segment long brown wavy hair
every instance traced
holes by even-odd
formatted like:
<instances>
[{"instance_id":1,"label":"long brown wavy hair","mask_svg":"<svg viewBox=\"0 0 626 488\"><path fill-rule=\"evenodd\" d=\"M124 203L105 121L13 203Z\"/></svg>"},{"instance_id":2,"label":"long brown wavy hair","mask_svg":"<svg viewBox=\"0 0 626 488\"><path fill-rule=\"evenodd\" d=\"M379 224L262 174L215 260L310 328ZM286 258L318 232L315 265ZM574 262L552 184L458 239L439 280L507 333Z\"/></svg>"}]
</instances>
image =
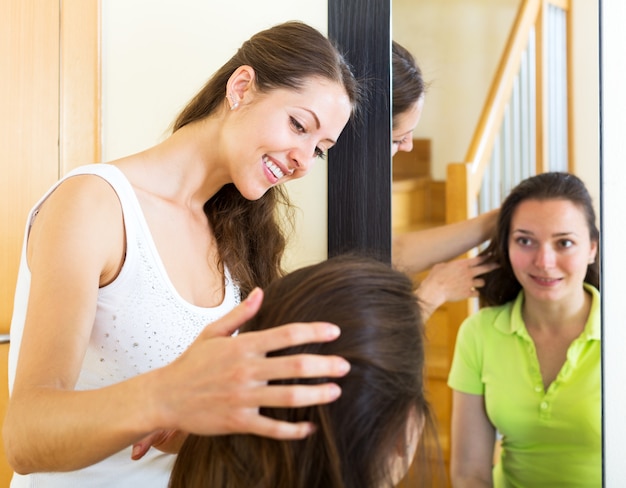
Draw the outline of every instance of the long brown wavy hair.
<instances>
[{"instance_id":1,"label":"long brown wavy hair","mask_svg":"<svg viewBox=\"0 0 626 488\"><path fill-rule=\"evenodd\" d=\"M564 172L546 172L525 179L515 187L504 201L500 209L495 233L488 246L481 254L486 255L487 260L499 264L499 268L484 275L485 286L479 290L481 302L485 305L500 305L515 299L521 289L521 285L517 280L512 269L509 256L509 236L513 215L519 204L527 200L566 200L571 202L579 208L585 217L591 242L599 242L599 231L596 225L596 217L591 198L583 182L575 175ZM599 289L599 255L589 266L584 281Z\"/></svg>"},{"instance_id":2,"label":"long brown wavy hair","mask_svg":"<svg viewBox=\"0 0 626 488\"><path fill-rule=\"evenodd\" d=\"M338 83L344 87L355 112L361 96L361 88L350 67L335 46L317 30L301 22L286 22L257 33L242 45L234 56L221 67L182 111L173 124L174 132L188 124L205 118L224 105L227 83L234 70L243 65L250 65L255 71L255 89L262 94L278 88L299 89L310 77L320 77ZM246 200L232 184L227 184L206 203L204 209L216 236L221 263L226 264L245 297L256 286L265 286L282 274L281 262L286 243L286 236L293 228L289 202L286 192L281 187L273 187L262 197L255 201ZM276 210L280 204L285 205L284 222L280 222Z\"/></svg>"},{"instance_id":3,"label":"long brown wavy hair","mask_svg":"<svg viewBox=\"0 0 626 488\"><path fill-rule=\"evenodd\" d=\"M258 314L241 329L241 333L266 329L281 324L299 321L327 321L340 325L341 336L333 342L293 347L274 354L281 355L305 353L342 356L351 363L349 375L339 379L291 380L274 382L278 384L309 384L335 380L342 389L342 396L333 403L301 408L262 408L262 415L288 421L313 421L317 427L316 432L303 440L283 441L252 435L234 435L211 437L189 435L177 458L171 477L171 488L379 488L391 485L390 460L399 447L408 444L406 432L409 415L413 411L424 424L415 465L423 476L423 486L433 486L427 474L434 457L426 452L437 445L435 429L424 390L424 331L417 300L412 290L412 282L406 275L372 258L343 255L290 273L266 288L264 301Z\"/></svg>"}]
</instances>

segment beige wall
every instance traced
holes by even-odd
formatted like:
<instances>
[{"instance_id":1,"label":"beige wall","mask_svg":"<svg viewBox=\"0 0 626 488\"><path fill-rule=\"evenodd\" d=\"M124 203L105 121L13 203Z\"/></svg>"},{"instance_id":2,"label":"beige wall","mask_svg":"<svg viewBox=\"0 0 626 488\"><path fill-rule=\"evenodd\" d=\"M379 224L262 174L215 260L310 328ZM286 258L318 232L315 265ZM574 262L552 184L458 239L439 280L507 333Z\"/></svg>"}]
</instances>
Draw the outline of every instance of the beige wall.
<instances>
[{"instance_id":1,"label":"beige wall","mask_svg":"<svg viewBox=\"0 0 626 488\"><path fill-rule=\"evenodd\" d=\"M326 33L327 29L327 4L325 0L310 0L306 2L294 2L290 0L270 0L259 3L255 0L240 0L235 4L227 2L208 2L204 0L107 0L102 2L103 110L103 160L107 161L142 150L162 140L177 113L218 67L232 55L240 44L256 32L286 20L302 20ZM300 209L297 229L287 256L287 266L292 267L325 259L327 238L326 221L327 207L326 162L319 162L306 180L287 184L293 201Z\"/></svg>"},{"instance_id":2,"label":"beige wall","mask_svg":"<svg viewBox=\"0 0 626 488\"><path fill-rule=\"evenodd\" d=\"M513 22L519 0L407 0L392 0L393 16L393 38L413 53L423 72L425 80L429 83L423 115L415 136L432 139L432 176L438 180L445 180L447 163L463 161L496 70L497 64Z\"/></svg>"},{"instance_id":3,"label":"beige wall","mask_svg":"<svg viewBox=\"0 0 626 488\"><path fill-rule=\"evenodd\" d=\"M433 160L432 175L437 180L445 179L446 165L451 162L461 162L466 153L519 5L519 0L393 0L393 37L413 53L423 70L426 81L430 83L422 120L415 135L432 139ZM573 16L573 31L577 36L573 44L574 58L574 79L573 92L576 122L574 136L576 159L576 171L588 186L595 202L599 203L598 117L598 3L591 0L571 0Z\"/></svg>"},{"instance_id":4,"label":"beige wall","mask_svg":"<svg viewBox=\"0 0 626 488\"><path fill-rule=\"evenodd\" d=\"M572 4L572 15L573 31L577 34L572 46L574 54L572 89L574 100L574 133L576 172L585 182L588 187L598 212L600 207L600 188L599 129L599 18L598 0L570 0Z\"/></svg>"}]
</instances>

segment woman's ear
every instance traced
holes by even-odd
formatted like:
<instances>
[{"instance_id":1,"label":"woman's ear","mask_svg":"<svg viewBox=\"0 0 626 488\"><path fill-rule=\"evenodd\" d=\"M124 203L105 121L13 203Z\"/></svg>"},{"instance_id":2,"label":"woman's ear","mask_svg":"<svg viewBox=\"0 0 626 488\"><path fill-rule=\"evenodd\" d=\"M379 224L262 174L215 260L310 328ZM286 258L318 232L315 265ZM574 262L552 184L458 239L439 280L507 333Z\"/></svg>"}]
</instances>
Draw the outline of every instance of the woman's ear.
<instances>
[{"instance_id":1,"label":"woman's ear","mask_svg":"<svg viewBox=\"0 0 626 488\"><path fill-rule=\"evenodd\" d=\"M232 110L236 109L245 99L246 95L249 95L254 85L255 73L254 69L250 66L246 65L242 65L233 72L228 81L226 87L226 97Z\"/></svg>"},{"instance_id":2,"label":"woman's ear","mask_svg":"<svg viewBox=\"0 0 626 488\"><path fill-rule=\"evenodd\" d=\"M424 426L425 420L422 416L418 414L416 409L412 408L408 416L404 433L399 435L392 453L389 460L392 479L394 486L399 483L406 474L414 458Z\"/></svg>"},{"instance_id":3,"label":"woman's ear","mask_svg":"<svg viewBox=\"0 0 626 488\"><path fill-rule=\"evenodd\" d=\"M595 260L597 255L598 245L598 241L592 241L591 244L591 249L589 261L589 264L592 264Z\"/></svg>"}]
</instances>

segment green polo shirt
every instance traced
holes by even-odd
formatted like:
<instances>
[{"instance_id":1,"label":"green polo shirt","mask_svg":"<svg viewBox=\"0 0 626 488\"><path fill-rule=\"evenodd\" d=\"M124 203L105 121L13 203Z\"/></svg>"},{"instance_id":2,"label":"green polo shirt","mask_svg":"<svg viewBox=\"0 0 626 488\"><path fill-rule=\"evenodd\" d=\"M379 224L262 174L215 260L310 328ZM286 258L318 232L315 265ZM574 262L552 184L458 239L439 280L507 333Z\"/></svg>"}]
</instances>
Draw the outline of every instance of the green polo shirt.
<instances>
[{"instance_id":1,"label":"green polo shirt","mask_svg":"<svg viewBox=\"0 0 626 488\"><path fill-rule=\"evenodd\" d=\"M500 460L494 468L494 487L537 488L578 487L597 488L602 486L601 397L600 296L598 290L585 284L585 288L592 296L591 310L583 332L569 347L566 361L554 382L545 392L534 344L522 320L521 309L524 297L523 290L515 300L501 306L485 308L466 319L459 330L448 383L452 389L466 393L484 396L488 418L502 436L502 452Z\"/></svg>"}]
</instances>

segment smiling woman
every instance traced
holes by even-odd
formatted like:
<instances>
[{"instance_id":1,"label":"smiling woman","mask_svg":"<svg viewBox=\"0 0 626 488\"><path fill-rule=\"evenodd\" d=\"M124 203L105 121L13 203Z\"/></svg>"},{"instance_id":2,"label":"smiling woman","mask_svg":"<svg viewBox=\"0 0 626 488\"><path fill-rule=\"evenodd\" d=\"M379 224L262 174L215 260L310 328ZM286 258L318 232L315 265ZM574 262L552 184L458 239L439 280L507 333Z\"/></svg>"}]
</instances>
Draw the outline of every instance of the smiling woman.
<instances>
[{"instance_id":1,"label":"smiling woman","mask_svg":"<svg viewBox=\"0 0 626 488\"><path fill-rule=\"evenodd\" d=\"M600 302L597 256L599 233L590 196L581 180L568 173L542 173L523 181L513 189L501 206L496 232L485 254L500 266L486 276L481 296L490 306L469 317L460 327L448 383L453 390L451 473L453 484L460 486L527 486L559 486L595 488L602 484ZM492 469L496 431L502 436L502 450L497 463Z\"/></svg>"},{"instance_id":2,"label":"smiling woman","mask_svg":"<svg viewBox=\"0 0 626 488\"><path fill-rule=\"evenodd\" d=\"M272 389L266 381L288 377L337 377L346 374L350 366L341 357L286 357L278 364L265 357L269 351L305 343L335 340L339 330L328 323L291 324L244 337L230 335L260 307L262 292L251 293L256 286L264 286L282 274L280 264L287 237L274 212L284 196L278 184L303 176L318 155L338 138L358 102L360 87L340 53L319 31L301 22L287 22L255 34L209 81L175 121L173 134L155 147L105 164L77 167L47 192L29 214L12 324L9 369L10 400L3 432L8 458L16 473L11 486L66 486L98 483L102 486L166 486L173 456L149 448L153 445L174 453L187 433L216 434L246 432L286 439L301 438L313 432L311 423L268 420L257 413L262 406L298 406L335 401L341 390L329 381L301 388ZM237 307L241 297L250 296Z\"/></svg>"},{"instance_id":3,"label":"smiling woman","mask_svg":"<svg viewBox=\"0 0 626 488\"><path fill-rule=\"evenodd\" d=\"M257 60L241 55L237 63L255 62L255 68L248 64L237 67L231 74L232 65L224 69L230 75L226 84L227 97L230 109L224 112L222 117L212 117L202 125L208 126L212 138L217 128L223 135L223 150L228 170L225 174L227 181L214 178L215 186L232 182L246 200L258 200L274 185L302 177L308 173L316 159L323 156L336 141L352 113L353 105L343 86L320 76L285 83L284 88L277 88L277 76L283 76L283 80L288 80L287 75L279 72L268 74L272 66L265 66ZM210 103L220 76L218 71L218 80L213 79L202 89L195 99L181 114L174 125L174 134L196 121L198 112L203 119L202 105ZM241 144L241 134L247 134L246 144ZM249 178L256 173L257 178ZM214 126L219 120L219 127ZM262 174L258 170L261 166Z\"/></svg>"}]
</instances>

